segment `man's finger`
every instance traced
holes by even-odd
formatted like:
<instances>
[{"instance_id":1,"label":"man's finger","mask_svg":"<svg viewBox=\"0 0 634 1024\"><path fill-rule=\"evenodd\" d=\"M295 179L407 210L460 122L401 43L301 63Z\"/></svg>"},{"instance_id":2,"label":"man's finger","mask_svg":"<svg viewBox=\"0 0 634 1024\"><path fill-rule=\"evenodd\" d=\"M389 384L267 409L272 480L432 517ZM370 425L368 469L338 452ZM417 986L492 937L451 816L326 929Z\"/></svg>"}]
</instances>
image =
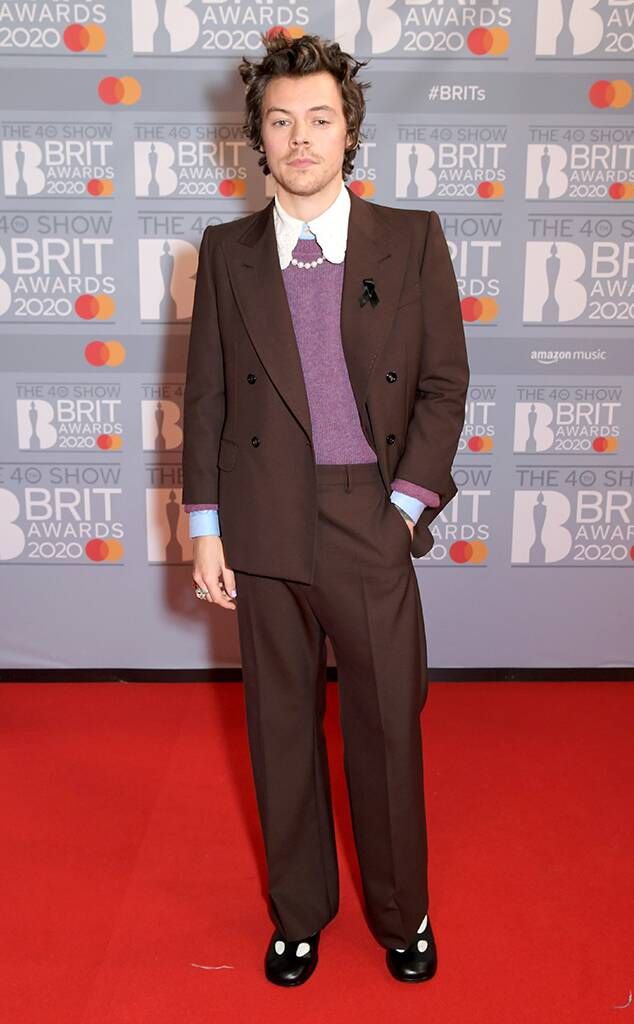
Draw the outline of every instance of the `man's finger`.
<instances>
[{"instance_id":1,"label":"man's finger","mask_svg":"<svg viewBox=\"0 0 634 1024\"><path fill-rule=\"evenodd\" d=\"M207 576L205 579L204 589L209 590L209 595L206 599L223 607L229 609L235 609L235 602L226 596L219 582L219 581Z\"/></svg>"},{"instance_id":2,"label":"man's finger","mask_svg":"<svg viewBox=\"0 0 634 1024\"><path fill-rule=\"evenodd\" d=\"M232 570L225 566L221 569L224 582L225 589L232 597L236 597L237 593L234 574Z\"/></svg>"}]
</instances>

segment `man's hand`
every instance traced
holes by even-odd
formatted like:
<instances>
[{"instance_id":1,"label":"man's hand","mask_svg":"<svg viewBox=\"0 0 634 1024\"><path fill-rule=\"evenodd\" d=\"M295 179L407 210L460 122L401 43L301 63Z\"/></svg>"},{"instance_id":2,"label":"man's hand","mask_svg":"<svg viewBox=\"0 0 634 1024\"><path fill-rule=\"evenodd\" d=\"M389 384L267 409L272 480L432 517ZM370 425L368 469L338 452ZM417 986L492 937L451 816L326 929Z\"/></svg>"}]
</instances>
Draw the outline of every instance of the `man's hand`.
<instances>
[{"instance_id":1,"label":"man's hand","mask_svg":"<svg viewBox=\"0 0 634 1024\"><path fill-rule=\"evenodd\" d=\"M193 580L196 585L209 592L205 600L211 603L216 603L227 609L236 610L236 602L228 594L236 590L234 574L232 570L226 567L222 542L219 536L208 535L193 538Z\"/></svg>"}]
</instances>

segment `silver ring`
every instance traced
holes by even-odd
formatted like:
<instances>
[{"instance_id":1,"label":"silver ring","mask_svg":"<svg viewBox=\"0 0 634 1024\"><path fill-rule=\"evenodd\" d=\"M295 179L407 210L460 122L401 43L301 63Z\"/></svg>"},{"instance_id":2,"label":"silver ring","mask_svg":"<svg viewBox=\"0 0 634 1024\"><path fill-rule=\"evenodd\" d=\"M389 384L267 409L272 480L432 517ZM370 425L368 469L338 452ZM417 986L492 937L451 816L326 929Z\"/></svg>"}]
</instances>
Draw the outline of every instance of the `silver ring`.
<instances>
[{"instance_id":1,"label":"silver ring","mask_svg":"<svg viewBox=\"0 0 634 1024\"><path fill-rule=\"evenodd\" d=\"M196 585L195 592L196 597L204 600L209 594L209 591L203 589L197 586Z\"/></svg>"}]
</instances>

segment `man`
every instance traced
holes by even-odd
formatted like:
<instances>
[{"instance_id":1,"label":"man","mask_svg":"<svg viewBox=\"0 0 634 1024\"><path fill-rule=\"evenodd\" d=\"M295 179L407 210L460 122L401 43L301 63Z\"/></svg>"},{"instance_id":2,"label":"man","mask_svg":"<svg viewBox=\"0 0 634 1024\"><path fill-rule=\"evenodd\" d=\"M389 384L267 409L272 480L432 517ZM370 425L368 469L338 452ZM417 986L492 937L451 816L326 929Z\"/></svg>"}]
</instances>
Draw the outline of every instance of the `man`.
<instances>
[{"instance_id":1,"label":"man","mask_svg":"<svg viewBox=\"0 0 634 1024\"><path fill-rule=\"evenodd\" d=\"M276 197L260 212L204 230L196 280L184 402L183 498L194 540L193 579L197 597L237 611L251 760L268 866L269 913L276 927L265 954L265 974L272 983L288 986L304 983L317 966L320 931L338 912L339 884L324 733L327 634L337 659L346 779L369 922L395 979L416 982L433 977L438 960L428 912L427 857L420 718L427 691L426 643L420 595L410 554L421 556L434 544L428 525L457 492L450 472L462 427L469 374L457 283L437 213L399 210L364 202L345 187L361 137L365 86L354 81L362 63L314 35L293 40L281 35L264 39L267 53L259 63L242 59L247 137L276 183Z\"/></svg>"}]
</instances>

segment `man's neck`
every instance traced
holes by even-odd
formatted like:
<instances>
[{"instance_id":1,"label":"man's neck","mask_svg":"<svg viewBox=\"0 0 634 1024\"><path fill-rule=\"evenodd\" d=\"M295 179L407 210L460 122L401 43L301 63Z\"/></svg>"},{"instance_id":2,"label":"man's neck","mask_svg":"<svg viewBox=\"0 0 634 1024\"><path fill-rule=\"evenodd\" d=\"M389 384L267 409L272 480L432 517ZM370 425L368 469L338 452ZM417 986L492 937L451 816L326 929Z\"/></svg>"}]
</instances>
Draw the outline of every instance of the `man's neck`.
<instances>
[{"instance_id":1,"label":"man's neck","mask_svg":"<svg viewBox=\"0 0 634 1024\"><path fill-rule=\"evenodd\" d=\"M314 219L319 216L334 203L340 192L342 185L342 177L336 176L323 189L313 195L305 196L288 192L278 181L277 186L277 197L283 209L291 216L306 222Z\"/></svg>"}]
</instances>

